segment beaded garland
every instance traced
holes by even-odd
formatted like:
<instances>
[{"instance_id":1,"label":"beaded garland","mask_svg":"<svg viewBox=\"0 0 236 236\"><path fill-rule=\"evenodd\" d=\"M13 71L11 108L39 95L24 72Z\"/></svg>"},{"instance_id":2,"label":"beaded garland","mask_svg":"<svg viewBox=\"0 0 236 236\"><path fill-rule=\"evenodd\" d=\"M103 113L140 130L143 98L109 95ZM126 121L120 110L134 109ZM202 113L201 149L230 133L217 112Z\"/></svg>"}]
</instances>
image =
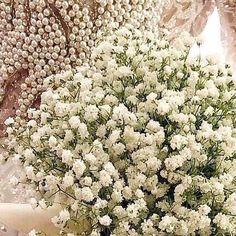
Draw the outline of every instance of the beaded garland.
<instances>
[{"instance_id":1,"label":"beaded garland","mask_svg":"<svg viewBox=\"0 0 236 236\"><path fill-rule=\"evenodd\" d=\"M42 90L43 78L59 72L73 68L89 61L90 51L101 31L108 31L114 26L118 26L125 23L129 23L138 28L145 28L149 29L157 26L163 8L166 1L158 0L50 0L3 0L0 4L0 88L1 115L0 121L4 122L8 115L16 114L18 125L23 121L27 110L35 101L38 95Z\"/></svg>"}]
</instances>

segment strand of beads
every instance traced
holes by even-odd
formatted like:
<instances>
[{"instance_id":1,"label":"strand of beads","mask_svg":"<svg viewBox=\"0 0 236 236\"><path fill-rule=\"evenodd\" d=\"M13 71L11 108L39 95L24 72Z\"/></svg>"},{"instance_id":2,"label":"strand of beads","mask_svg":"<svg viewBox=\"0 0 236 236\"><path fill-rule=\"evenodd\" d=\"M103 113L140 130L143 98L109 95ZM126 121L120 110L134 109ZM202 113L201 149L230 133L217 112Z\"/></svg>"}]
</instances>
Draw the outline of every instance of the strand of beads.
<instances>
[{"instance_id":1,"label":"strand of beads","mask_svg":"<svg viewBox=\"0 0 236 236\"><path fill-rule=\"evenodd\" d=\"M3 0L0 4L0 63L1 67L0 76L0 101L4 99L6 91L6 84L9 79L14 73L23 69L28 71L28 76L21 85L14 83L21 87L20 94L16 111L11 111L17 115L17 121L19 125L23 122L28 108L33 102L42 90L43 78L59 72L73 68L89 61L91 48L94 46L99 30L104 31L108 31L114 26L118 26L125 23L129 23L138 28L149 28L156 27L162 12L164 1L158 0L87 0L80 1L73 0Z\"/></svg>"}]
</instances>

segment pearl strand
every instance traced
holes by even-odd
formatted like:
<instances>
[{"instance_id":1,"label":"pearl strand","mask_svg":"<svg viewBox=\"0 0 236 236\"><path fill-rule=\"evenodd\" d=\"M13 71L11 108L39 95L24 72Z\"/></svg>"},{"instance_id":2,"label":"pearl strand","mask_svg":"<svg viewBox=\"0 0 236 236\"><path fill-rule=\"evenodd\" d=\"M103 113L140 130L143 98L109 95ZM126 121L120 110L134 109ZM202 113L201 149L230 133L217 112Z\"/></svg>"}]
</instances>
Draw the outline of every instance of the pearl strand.
<instances>
[{"instance_id":1,"label":"pearl strand","mask_svg":"<svg viewBox=\"0 0 236 236\"><path fill-rule=\"evenodd\" d=\"M79 2L75 0L14 0L14 7L11 0L3 0L0 4L0 64L1 68L0 75L0 102L4 97L4 85L12 74L16 71L23 69L27 70L29 75L21 86L21 96L19 99L19 109L15 112L18 117L24 117L29 106L43 89L43 78L52 74L73 68L89 61L90 52L96 40L98 30L107 30L111 28L113 22L118 26L127 22L133 25L137 28L149 28L156 27L164 6L163 0L95 0L91 1L85 0Z\"/></svg>"}]
</instances>

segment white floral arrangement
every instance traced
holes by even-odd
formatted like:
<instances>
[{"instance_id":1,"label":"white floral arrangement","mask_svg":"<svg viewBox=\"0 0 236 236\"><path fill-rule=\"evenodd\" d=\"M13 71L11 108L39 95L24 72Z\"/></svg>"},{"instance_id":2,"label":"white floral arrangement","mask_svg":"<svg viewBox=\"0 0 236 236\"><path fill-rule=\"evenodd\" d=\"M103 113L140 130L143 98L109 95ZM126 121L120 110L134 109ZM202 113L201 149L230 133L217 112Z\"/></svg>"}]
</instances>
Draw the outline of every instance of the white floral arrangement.
<instances>
[{"instance_id":1,"label":"white floral arrangement","mask_svg":"<svg viewBox=\"0 0 236 236\"><path fill-rule=\"evenodd\" d=\"M92 52L91 66L80 67L77 71L70 71L47 78L45 84L48 89L42 95L42 101L39 109L29 111L29 120L26 126L15 127L12 119L7 122L9 126L7 130L10 139L9 146L15 159L19 158L25 167L27 183L33 185L37 193L37 203L46 208L54 204L61 204L61 213L52 219L53 223L60 228L60 235L120 236L183 235L236 235L236 112L236 85L227 66L215 63L212 59L190 58L189 53L194 39L186 35L175 41L172 46L163 38L157 38L155 33L123 27L104 39Z\"/></svg>"}]
</instances>

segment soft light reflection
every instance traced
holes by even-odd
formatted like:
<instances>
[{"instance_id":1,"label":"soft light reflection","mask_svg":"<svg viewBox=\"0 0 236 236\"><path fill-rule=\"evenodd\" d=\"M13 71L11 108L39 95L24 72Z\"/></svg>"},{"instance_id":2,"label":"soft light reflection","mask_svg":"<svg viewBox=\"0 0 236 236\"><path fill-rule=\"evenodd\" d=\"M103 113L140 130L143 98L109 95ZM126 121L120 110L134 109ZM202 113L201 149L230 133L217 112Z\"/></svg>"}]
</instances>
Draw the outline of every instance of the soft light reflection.
<instances>
[{"instance_id":1,"label":"soft light reflection","mask_svg":"<svg viewBox=\"0 0 236 236\"><path fill-rule=\"evenodd\" d=\"M220 36L220 23L219 16L216 8L211 16L210 16L206 26L200 37L201 37L203 41L203 45L201 47L200 51L202 56L213 55L215 55L219 60L220 61L224 61L224 54ZM192 54L196 55L199 54L199 48L195 45L192 50Z\"/></svg>"},{"instance_id":2,"label":"soft light reflection","mask_svg":"<svg viewBox=\"0 0 236 236\"><path fill-rule=\"evenodd\" d=\"M215 9L213 13L210 17L206 26L202 34L203 40L204 38L204 43L202 47L202 52L208 54L215 53L219 54L218 53L223 57L223 50L220 37L220 22L218 13L216 9Z\"/></svg>"}]
</instances>

